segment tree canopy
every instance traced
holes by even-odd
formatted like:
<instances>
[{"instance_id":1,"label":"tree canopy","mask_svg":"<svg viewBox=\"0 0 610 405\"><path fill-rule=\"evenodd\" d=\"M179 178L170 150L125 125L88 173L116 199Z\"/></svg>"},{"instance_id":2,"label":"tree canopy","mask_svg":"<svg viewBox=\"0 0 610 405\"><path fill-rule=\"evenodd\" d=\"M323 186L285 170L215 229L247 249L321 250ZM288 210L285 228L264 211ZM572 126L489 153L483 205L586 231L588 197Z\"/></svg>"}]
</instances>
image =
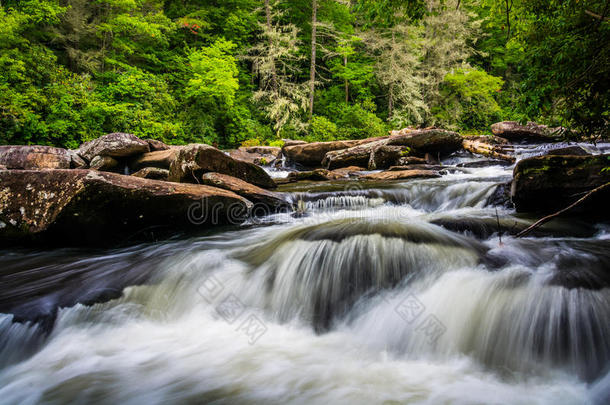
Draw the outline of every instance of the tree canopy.
<instances>
[{"instance_id":1,"label":"tree canopy","mask_svg":"<svg viewBox=\"0 0 610 405\"><path fill-rule=\"evenodd\" d=\"M230 148L243 143L272 143L284 137L326 140L380 135L397 126L439 126L469 132L486 132L492 123L501 120L535 121L571 129L564 135L574 137L607 137L610 133L610 1L602 0L195 0L5 0L0 2L0 143L53 145L71 147L109 132L122 131L171 143L204 142Z\"/></svg>"}]
</instances>

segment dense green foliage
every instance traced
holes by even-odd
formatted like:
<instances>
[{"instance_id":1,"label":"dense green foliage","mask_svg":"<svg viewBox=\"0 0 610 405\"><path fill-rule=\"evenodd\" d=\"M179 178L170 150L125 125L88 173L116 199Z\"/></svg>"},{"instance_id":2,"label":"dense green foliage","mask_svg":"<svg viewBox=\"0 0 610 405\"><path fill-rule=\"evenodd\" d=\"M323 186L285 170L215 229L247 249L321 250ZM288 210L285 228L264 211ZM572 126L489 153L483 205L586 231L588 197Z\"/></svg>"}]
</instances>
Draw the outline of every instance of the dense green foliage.
<instances>
[{"instance_id":1,"label":"dense green foliage","mask_svg":"<svg viewBox=\"0 0 610 405\"><path fill-rule=\"evenodd\" d=\"M454 129L484 131L497 120L533 120L574 129L574 136L593 135L608 136L610 115L610 3L605 0L351 0L317 0L316 35L312 35L312 0L3 0L0 7L0 143L54 145L71 147L109 132L122 131L171 143L205 142L231 148L247 140L251 144L276 142L283 137L323 140L379 136L398 126L436 125ZM313 115L308 114L310 93L314 95ZM313 39L317 57L311 64Z\"/></svg>"}]
</instances>

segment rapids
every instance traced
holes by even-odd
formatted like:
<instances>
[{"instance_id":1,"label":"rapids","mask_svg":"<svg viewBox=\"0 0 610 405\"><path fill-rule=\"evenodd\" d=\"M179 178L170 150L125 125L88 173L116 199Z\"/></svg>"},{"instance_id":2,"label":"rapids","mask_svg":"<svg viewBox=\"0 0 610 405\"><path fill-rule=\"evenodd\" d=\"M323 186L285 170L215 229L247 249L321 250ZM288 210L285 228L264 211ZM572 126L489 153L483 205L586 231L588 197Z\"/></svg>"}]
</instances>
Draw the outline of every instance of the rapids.
<instances>
[{"instance_id":1,"label":"rapids","mask_svg":"<svg viewBox=\"0 0 610 405\"><path fill-rule=\"evenodd\" d=\"M610 404L610 226L557 220L550 223L534 236L520 240L508 236L510 228L527 226L534 220L489 202L497 186L511 179L512 167L469 168L435 179L388 183L333 182L284 185L295 204L301 201L306 210L301 216L283 212L251 219L245 225L177 236L170 240L108 249L0 250L0 404L64 403L141 404L189 403L240 404L561 404ZM452 164L474 159L460 154L445 161ZM540 149L523 147L519 153L529 156Z\"/></svg>"}]
</instances>

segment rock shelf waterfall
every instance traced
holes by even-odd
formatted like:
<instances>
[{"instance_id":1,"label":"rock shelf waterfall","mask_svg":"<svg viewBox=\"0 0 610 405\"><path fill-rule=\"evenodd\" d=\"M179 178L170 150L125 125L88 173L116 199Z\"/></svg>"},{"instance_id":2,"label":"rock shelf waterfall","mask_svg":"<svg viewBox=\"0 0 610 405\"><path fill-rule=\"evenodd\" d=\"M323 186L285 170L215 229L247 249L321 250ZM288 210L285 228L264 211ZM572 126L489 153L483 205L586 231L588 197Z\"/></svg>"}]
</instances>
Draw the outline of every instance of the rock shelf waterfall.
<instances>
[{"instance_id":1,"label":"rock shelf waterfall","mask_svg":"<svg viewBox=\"0 0 610 405\"><path fill-rule=\"evenodd\" d=\"M497 186L511 179L511 167L469 168L435 179L387 183L314 183L292 189L292 199L305 202L305 216L281 213L254 220L244 226L123 248L99 250L76 249L3 251L0 258L0 404L76 403L355 404L391 403L420 404L603 404L610 400L610 228L556 220L528 239L514 239L505 232L500 243L497 232L532 222L490 199Z\"/></svg>"}]
</instances>

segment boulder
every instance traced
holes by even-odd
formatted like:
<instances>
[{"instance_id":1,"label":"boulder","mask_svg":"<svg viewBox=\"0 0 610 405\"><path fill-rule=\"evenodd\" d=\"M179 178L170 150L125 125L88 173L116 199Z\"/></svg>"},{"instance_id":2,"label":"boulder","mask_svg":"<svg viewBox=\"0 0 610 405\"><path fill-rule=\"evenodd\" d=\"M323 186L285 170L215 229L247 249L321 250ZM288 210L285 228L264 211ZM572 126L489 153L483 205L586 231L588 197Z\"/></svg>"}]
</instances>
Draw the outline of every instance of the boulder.
<instances>
[{"instance_id":1,"label":"boulder","mask_svg":"<svg viewBox=\"0 0 610 405\"><path fill-rule=\"evenodd\" d=\"M489 159L484 160L480 160L471 162L460 163L455 166L465 168L480 168L494 166L510 166L514 163L507 160Z\"/></svg>"},{"instance_id":2,"label":"boulder","mask_svg":"<svg viewBox=\"0 0 610 405\"><path fill-rule=\"evenodd\" d=\"M366 169L358 166L350 166L346 167L337 169L330 171L336 176L345 178L354 177L359 177L363 171L366 171Z\"/></svg>"},{"instance_id":3,"label":"boulder","mask_svg":"<svg viewBox=\"0 0 610 405\"><path fill-rule=\"evenodd\" d=\"M223 174L210 172L202 175L202 184L216 187L231 191L241 196L246 198L250 201L271 209L276 209L289 206L288 202L283 198L281 194L269 191L253 185L237 178ZM255 208L252 213L256 215L275 213L270 211L265 212L261 212Z\"/></svg>"},{"instance_id":4,"label":"boulder","mask_svg":"<svg viewBox=\"0 0 610 405\"><path fill-rule=\"evenodd\" d=\"M119 168L120 163L115 159L109 156L95 156L91 161L89 165L91 169L102 171L111 171L115 169Z\"/></svg>"},{"instance_id":5,"label":"boulder","mask_svg":"<svg viewBox=\"0 0 610 405\"><path fill-rule=\"evenodd\" d=\"M289 162L296 163L306 167L317 167L321 165L323 160L328 152L333 151L350 148L379 140L384 138L367 138L369 139L343 141L321 142L317 142L286 146L283 149L283 153ZM357 163L351 163L344 166L346 166Z\"/></svg>"},{"instance_id":6,"label":"boulder","mask_svg":"<svg viewBox=\"0 0 610 405\"><path fill-rule=\"evenodd\" d=\"M517 211L522 212L550 213L566 207L580 198L587 192L606 183L610 182L610 170L606 170L610 165L610 155L596 155L594 156L540 156L524 159L518 162L514 169L511 191L511 197ZM608 208L610 204L608 193L604 193L571 212L576 213L580 212L602 217L608 217Z\"/></svg>"},{"instance_id":7,"label":"boulder","mask_svg":"<svg viewBox=\"0 0 610 405\"><path fill-rule=\"evenodd\" d=\"M134 135L125 133L112 133L85 143L80 146L77 153L83 158L90 162L96 156L109 156L115 158L119 158L128 157L150 151L149 143L140 139Z\"/></svg>"},{"instance_id":8,"label":"boulder","mask_svg":"<svg viewBox=\"0 0 610 405\"><path fill-rule=\"evenodd\" d=\"M169 170L155 167L146 167L132 174L132 176L148 179L167 181L169 176Z\"/></svg>"},{"instance_id":9,"label":"boulder","mask_svg":"<svg viewBox=\"0 0 610 405\"><path fill-rule=\"evenodd\" d=\"M276 184L266 172L260 167L254 164L234 159L223 152L211 146L203 144L192 144L183 147L178 150L178 154L171 164L170 169L169 181L197 183L203 174L209 172L215 172L232 176L263 188L275 188Z\"/></svg>"},{"instance_id":10,"label":"boulder","mask_svg":"<svg viewBox=\"0 0 610 405\"><path fill-rule=\"evenodd\" d=\"M301 140L282 139L282 140L284 143L283 147L284 147L307 144L308 142Z\"/></svg>"},{"instance_id":11,"label":"boulder","mask_svg":"<svg viewBox=\"0 0 610 405\"><path fill-rule=\"evenodd\" d=\"M422 129L410 131L404 134L392 136L387 140L386 145L392 145L405 146L411 148L415 155L423 155L426 153L430 153L434 155L441 154L448 154L456 151L462 147L462 138L458 133L441 129Z\"/></svg>"},{"instance_id":12,"label":"boulder","mask_svg":"<svg viewBox=\"0 0 610 405\"><path fill-rule=\"evenodd\" d=\"M409 148L405 146L401 146L387 145L385 139L375 141L355 146L347 149L328 152L322 161L322 165L331 170L343 167L354 166L363 166L368 168L368 170L384 169L395 164L402 155L407 152Z\"/></svg>"},{"instance_id":13,"label":"boulder","mask_svg":"<svg viewBox=\"0 0 610 405\"><path fill-rule=\"evenodd\" d=\"M419 178L432 178L441 177L439 173L435 171L431 170L402 170L398 171L387 171L376 173L369 174L362 177L362 179L367 180L399 180Z\"/></svg>"},{"instance_id":14,"label":"boulder","mask_svg":"<svg viewBox=\"0 0 610 405\"><path fill-rule=\"evenodd\" d=\"M166 149L142 154L136 157L129 162L129 168L133 171L137 171L143 168L151 167L169 170L171 164L176 158L179 152L179 149Z\"/></svg>"},{"instance_id":15,"label":"boulder","mask_svg":"<svg viewBox=\"0 0 610 405\"><path fill-rule=\"evenodd\" d=\"M75 169L84 169L88 168L88 164L87 163L83 158L78 155L77 151L71 150L70 151L71 160L70 164L70 168Z\"/></svg>"},{"instance_id":16,"label":"boulder","mask_svg":"<svg viewBox=\"0 0 610 405\"><path fill-rule=\"evenodd\" d=\"M4 165L0 165L0 170L7 170L7 167Z\"/></svg>"},{"instance_id":17,"label":"boulder","mask_svg":"<svg viewBox=\"0 0 610 405\"><path fill-rule=\"evenodd\" d=\"M47 146L12 146L0 146L0 163L10 169L68 169L71 167L72 157L73 155L71 151L65 149Z\"/></svg>"},{"instance_id":18,"label":"boulder","mask_svg":"<svg viewBox=\"0 0 610 405\"><path fill-rule=\"evenodd\" d=\"M171 147L167 145L161 141L153 139L144 139L148 144L151 152L158 151L167 150Z\"/></svg>"},{"instance_id":19,"label":"boulder","mask_svg":"<svg viewBox=\"0 0 610 405\"><path fill-rule=\"evenodd\" d=\"M229 151L230 156L235 159L240 160L259 165L271 165L281 156L282 152L281 148L277 147L263 146L256 146L252 147L241 147L236 150Z\"/></svg>"},{"instance_id":20,"label":"boulder","mask_svg":"<svg viewBox=\"0 0 610 405\"><path fill-rule=\"evenodd\" d=\"M550 150L545 154L548 155L561 155L582 156L586 156L591 155L591 154L581 147L577 145L573 145L575 146L571 146L560 148Z\"/></svg>"},{"instance_id":21,"label":"boulder","mask_svg":"<svg viewBox=\"0 0 610 405\"><path fill-rule=\"evenodd\" d=\"M492 136L471 136L463 138L462 147L469 152L497 159L505 160L509 162L514 162L516 157L509 155L512 150L509 144L508 140L500 137Z\"/></svg>"},{"instance_id":22,"label":"boulder","mask_svg":"<svg viewBox=\"0 0 610 405\"><path fill-rule=\"evenodd\" d=\"M312 171L297 171L289 173L287 178L288 182L300 181L305 180L316 181L339 180L347 177L341 173L339 173L325 169L316 169Z\"/></svg>"},{"instance_id":23,"label":"boulder","mask_svg":"<svg viewBox=\"0 0 610 405\"><path fill-rule=\"evenodd\" d=\"M396 163L396 166L406 166L414 164L427 164L426 159L418 157L412 156L401 156Z\"/></svg>"},{"instance_id":24,"label":"boulder","mask_svg":"<svg viewBox=\"0 0 610 405\"><path fill-rule=\"evenodd\" d=\"M245 199L229 191L203 185L179 184L89 170L55 170L46 169L37 171L27 170L0 171L0 241L20 243L42 241L58 244L114 244L148 228L155 227L155 234L163 229L181 230L186 227L204 224L212 225L243 222L252 204Z\"/></svg>"},{"instance_id":25,"label":"boulder","mask_svg":"<svg viewBox=\"0 0 610 405\"><path fill-rule=\"evenodd\" d=\"M505 138L510 141L554 142L558 140L558 133L562 128L550 128L546 125L542 125L532 122L528 122L525 126L515 121L505 121L496 123L491 126L491 130L494 135Z\"/></svg>"}]
</instances>

